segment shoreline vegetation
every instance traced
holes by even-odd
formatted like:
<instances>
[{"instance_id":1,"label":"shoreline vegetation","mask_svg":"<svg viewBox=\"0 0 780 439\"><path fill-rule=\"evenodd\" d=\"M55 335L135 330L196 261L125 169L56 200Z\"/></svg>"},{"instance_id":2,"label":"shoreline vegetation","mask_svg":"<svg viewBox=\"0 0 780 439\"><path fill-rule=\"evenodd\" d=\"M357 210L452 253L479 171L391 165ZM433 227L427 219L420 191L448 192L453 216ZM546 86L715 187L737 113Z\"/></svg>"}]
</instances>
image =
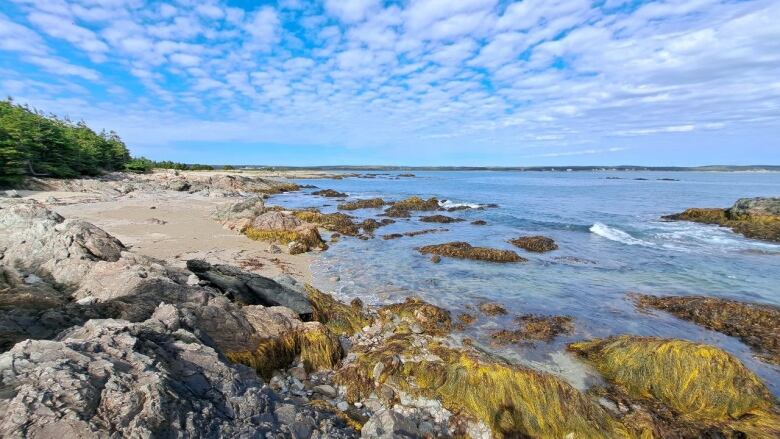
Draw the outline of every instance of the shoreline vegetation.
<instances>
[{"instance_id":1,"label":"shoreline vegetation","mask_svg":"<svg viewBox=\"0 0 780 439\"><path fill-rule=\"evenodd\" d=\"M8 394L0 399L0 413L11 413L0 421L0 436L16 433L31 435L65 428L77 435L90 436L105 430L124 435L244 436L263 433L310 437L469 437L473 438L568 437L679 438L695 437L768 438L780 436L780 408L765 384L737 358L717 347L683 340L621 334L605 339L575 338L567 349L601 377L602 382L580 391L558 375L503 360L459 333L475 324L477 316L461 313L455 322L449 311L414 297L391 305L365 306L359 298L348 304L309 285L306 277L285 270L340 239L376 239L374 231L403 217L413 221L453 222L453 218L433 213L449 210L435 198L375 199L365 203L345 197L343 210L376 209L377 217L360 221L349 215L271 205L273 194L298 191L302 187L258 173L167 171L146 174L116 173L94 179L29 178L25 186L37 188L0 201L0 378ZM755 350L759 360L777 364L777 307L708 298L678 298L626 294L644 312L665 312L743 341ZM497 328L492 337L501 344L546 343L561 335L576 336L577 321L568 316L527 314L514 317L516 326ZM198 241L173 240L162 246L183 245L174 252L146 246L150 228L170 228L194 215L200 231L221 229L225 236L194 251ZM435 257L474 258L473 264L524 261L518 253L456 242L418 249ZM545 236L505 237L529 257L559 248ZM738 201L744 215L775 215L776 198L757 202ZM111 209L138 213L140 229L107 220ZM508 313L499 303L482 303L480 319L495 319ZM218 252L232 245L241 249L229 255ZM199 209L182 216L179 205ZM132 246L108 231L127 235ZM92 217L105 228L77 216Z\"/></svg>"}]
</instances>

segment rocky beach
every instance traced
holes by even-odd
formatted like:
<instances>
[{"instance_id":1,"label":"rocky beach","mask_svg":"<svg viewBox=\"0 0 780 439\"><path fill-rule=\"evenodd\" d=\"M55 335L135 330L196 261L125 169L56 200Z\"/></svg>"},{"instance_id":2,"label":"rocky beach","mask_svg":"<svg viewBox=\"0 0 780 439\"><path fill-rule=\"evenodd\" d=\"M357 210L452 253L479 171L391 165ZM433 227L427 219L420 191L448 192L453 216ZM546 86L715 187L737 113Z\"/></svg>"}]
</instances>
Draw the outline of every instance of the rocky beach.
<instances>
[{"instance_id":1,"label":"rocky beach","mask_svg":"<svg viewBox=\"0 0 780 439\"><path fill-rule=\"evenodd\" d=\"M402 199L351 198L347 192L302 187L307 178L322 181L362 178L321 172L191 172L157 171L151 174L113 173L97 179L32 179L0 201L0 385L0 437L354 437L377 438L430 437L513 438L519 437L772 438L780 434L780 415L775 394L740 359L718 347L690 340L616 333L602 338L582 337L577 329L583 322L564 314L527 313L513 317L501 302L485 302L464 312L439 306L412 295L390 304L375 304L376 292L365 291L350 301L315 288L310 265L342 241L390 242L435 237L446 228L382 235L378 230L404 220L482 228L450 214L491 209L494 205L453 205L437 199L413 196ZM708 297L625 295L641 311L659 310L743 342L767 368L778 363L780 309L774 306ZM510 236L504 241L521 252L444 239L416 249L431 263L527 264L531 255L557 251L560 244L545 235ZM470 337L470 329L486 319L503 319L488 335L496 345L542 345L565 338L569 355L600 378L584 388L563 375L503 357ZM777 199L741 200L723 216L741 233L776 241ZM304 190L338 203L335 213L275 203ZM347 213L375 208L375 217L355 217ZM670 220L692 220L690 212Z\"/></svg>"}]
</instances>

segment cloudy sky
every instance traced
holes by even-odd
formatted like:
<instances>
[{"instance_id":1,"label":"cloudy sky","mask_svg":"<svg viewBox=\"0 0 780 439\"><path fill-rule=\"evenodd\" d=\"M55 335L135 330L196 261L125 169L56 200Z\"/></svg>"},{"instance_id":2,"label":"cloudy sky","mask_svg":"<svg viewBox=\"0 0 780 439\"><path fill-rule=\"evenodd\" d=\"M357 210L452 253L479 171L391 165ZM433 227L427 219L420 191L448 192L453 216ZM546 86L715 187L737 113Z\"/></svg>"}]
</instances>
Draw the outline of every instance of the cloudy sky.
<instances>
[{"instance_id":1,"label":"cloudy sky","mask_svg":"<svg viewBox=\"0 0 780 439\"><path fill-rule=\"evenodd\" d=\"M700 164L780 164L780 0L642 0L406 0L292 0L273 2L242 0L184 0L165 2L142 0L1 0L0 5L0 93L43 110L118 131L136 155L190 162L311 165L320 164L520 165L587 164L695 165Z\"/></svg>"}]
</instances>

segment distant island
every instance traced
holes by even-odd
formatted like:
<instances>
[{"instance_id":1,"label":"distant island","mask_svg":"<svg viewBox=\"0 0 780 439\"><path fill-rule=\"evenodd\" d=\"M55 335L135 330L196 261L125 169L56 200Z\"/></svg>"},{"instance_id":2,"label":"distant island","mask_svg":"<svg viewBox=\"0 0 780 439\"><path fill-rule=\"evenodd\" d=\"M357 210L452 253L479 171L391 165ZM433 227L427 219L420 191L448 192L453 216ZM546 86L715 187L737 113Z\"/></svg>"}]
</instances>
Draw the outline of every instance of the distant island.
<instances>
[{"instance_id":1,"label":"distant island","mask_svg":"<svg viewBox=\"0 0 780 439\"><path fill-rule=\"evenodd\" d=\"M681 172L685 171L712 172L780 172L780 165L713 165L690 167L621 165L617 166L542 166L524 167L520 166L512 167L490 166L396 166L369 165L357 166L344 165L334 166L280 166L258 165L233 165L227 169L239 169L276 170L280 171L291 170L349 171L389 171L393 172L402 171L538 171L557 172L598 171L662 171ZM215 166L215 168L222 168L222 166Z\"/></svg>"}]
</instances>

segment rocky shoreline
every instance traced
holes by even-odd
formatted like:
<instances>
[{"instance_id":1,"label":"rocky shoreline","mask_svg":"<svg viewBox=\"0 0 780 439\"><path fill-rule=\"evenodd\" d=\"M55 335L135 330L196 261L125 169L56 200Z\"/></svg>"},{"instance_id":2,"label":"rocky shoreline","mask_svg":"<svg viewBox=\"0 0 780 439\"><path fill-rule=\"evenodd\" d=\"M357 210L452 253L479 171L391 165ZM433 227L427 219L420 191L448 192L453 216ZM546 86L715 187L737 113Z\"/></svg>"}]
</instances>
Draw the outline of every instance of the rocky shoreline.
<instances>
[{"instance_id":1,"label":"rocky shoreline","mask_svg":"<svg viewBox=\"0 0 780 439\"><path fill-rule=\"evenodd\" d=\"M437 199L346 201L341 210L386 207L383 217L356 222L349 215L269 206L265 201L269 195L299 189L298 185L257 176L210 173L157 173L146 176L115 174L99 180L32 180L23 199L0 199L0 436L5 437L309 437L327 438L466 437L476 438L555 437L730 437L768 438L780 436L780 414L776 400L759 378L733 356L715 347L679 340L621 335L572 343L569 351L602 375L603 383L583 393L555 375L505 361L454 335L474 321L474 316L462 315L455 322L449 311L412 297L395 304L368 308L358 299L347 305L307 284L307 252L325 251L330 241L348 238L373 239L375 230L412 213L445 210ZM636 295L637 307L664 311L742 340L773 364L778 353L777 308L731 302L728 317L717 313L724 303ZM506 343L542 343L571 330L576 323L566 316L517 316L517 327L496 331L496 340ZM518 253L454 242L419 249L423 254L498 262L523 262ZM528 252L553 251L557 246L550 238L535 236L511 240ZM99 203L97 219L124 235L117 237L95 224L56 212L83 214ZM136 224L113 220L107 206L135 215ZM149 242L152 227L182 228ZM197 222L187 222L175 212L188 204ZM507 312L498 304L482 304L482 314ZM431 213L432 222L453 222L449 217Z\"/></svg>"}]
</instances>

